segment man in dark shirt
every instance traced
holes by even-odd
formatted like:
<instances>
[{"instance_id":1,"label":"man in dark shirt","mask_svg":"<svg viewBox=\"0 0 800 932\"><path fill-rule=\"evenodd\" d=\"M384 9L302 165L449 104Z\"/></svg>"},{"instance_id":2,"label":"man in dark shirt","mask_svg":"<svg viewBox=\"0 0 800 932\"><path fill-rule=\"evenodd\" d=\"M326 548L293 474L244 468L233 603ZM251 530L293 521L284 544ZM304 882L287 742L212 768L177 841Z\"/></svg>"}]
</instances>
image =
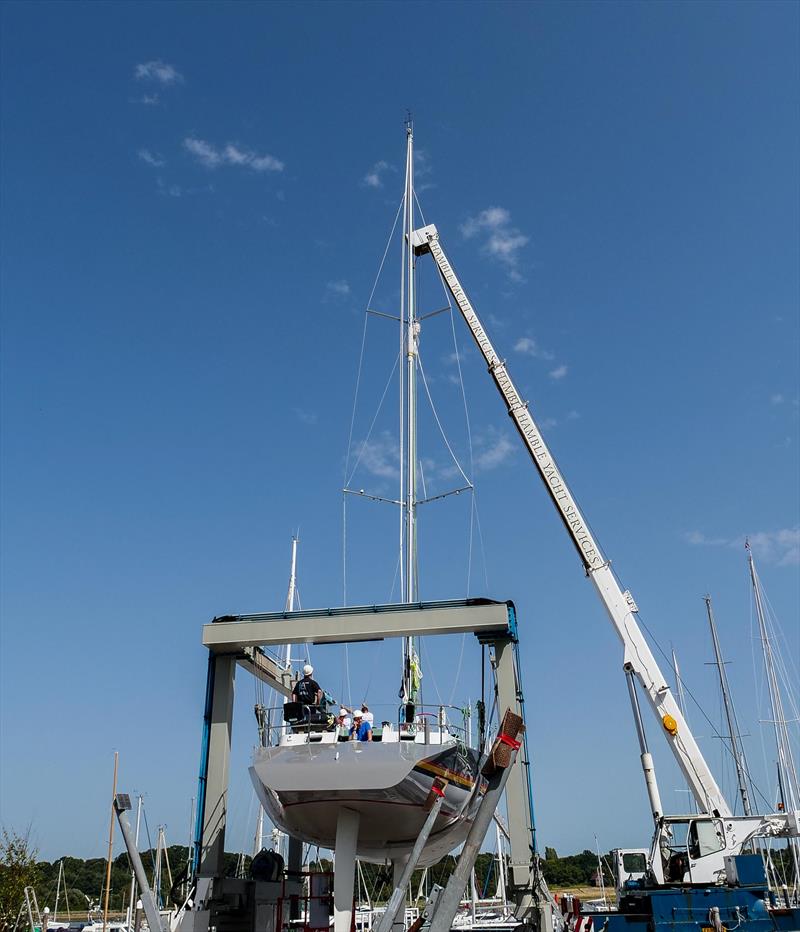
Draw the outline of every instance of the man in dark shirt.
<instances>
[{"instance_id":1,"label":"man in dark shirt","mask_svg":"<svg viewBox=\"0 0 800 932\"><path fill-rule=\"evenodd\" d=\"M303 669L304 677L295 683L292 692L292 696L295 701L307 705L320 705L322 701L323 693L318 683L312 678L313 668L310 664L306 664Z\"/></svg>"}]
</instances>

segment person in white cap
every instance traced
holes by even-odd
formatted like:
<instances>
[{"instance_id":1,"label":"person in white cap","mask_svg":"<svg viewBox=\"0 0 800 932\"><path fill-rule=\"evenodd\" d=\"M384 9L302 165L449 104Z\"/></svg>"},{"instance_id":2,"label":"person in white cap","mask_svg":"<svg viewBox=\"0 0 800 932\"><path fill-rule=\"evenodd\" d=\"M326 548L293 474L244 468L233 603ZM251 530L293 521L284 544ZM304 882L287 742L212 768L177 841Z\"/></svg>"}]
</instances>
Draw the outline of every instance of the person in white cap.
<instances>
[{"instance_id":1,"label":"person in white cap","mask_svg":"<svg viewBox=\"0 0 800 932\"><path fill-rule=\"evenodd\" d=\"M355 710L353 713L354 722L350 732L350 736L351 740L355 740L361 742L368 742L372 741L372 730L370 724L364 720L363 713L359 710Z\"/></svg>"},{"instance_id":2,"label":"person in white cap","mask_svg":"<svg viewBox=\"0 0 800 932\"><path fill-rule=\"evenodd\" d=\"M349 717L347 708L341 707L336 720L336 725L337 729L345 729L349 734L352 724L350 717Z\"/></svg>"},{"instance_id":3,"label":"person in white cap","mask_svg":"<svg viewBox=\"0 0 800 932\"><path fill-rule=\"evenodd\" d=\"M317 682L312 678L313 668L310 664L306 664L303 669L303 678L298 680L295 684L292 691L292 696L295 701L307 705L320 705L322 701L323 693L321 688Z\"/></svg>"}]
</instances>

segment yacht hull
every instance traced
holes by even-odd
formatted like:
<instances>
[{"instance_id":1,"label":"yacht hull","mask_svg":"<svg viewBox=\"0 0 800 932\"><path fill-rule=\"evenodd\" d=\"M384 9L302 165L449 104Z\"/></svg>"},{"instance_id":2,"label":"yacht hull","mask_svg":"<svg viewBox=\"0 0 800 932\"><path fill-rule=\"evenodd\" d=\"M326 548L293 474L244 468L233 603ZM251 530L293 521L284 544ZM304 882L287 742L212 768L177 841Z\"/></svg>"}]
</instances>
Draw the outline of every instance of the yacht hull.
<instances>
[{"instance_id":1,"label":"yacht hull","mask_svg":"<svg viewBox=\"0 0 800 932\"><path fill-rule=\"evenodd\" d=\"M281 830L308 843L333 849L339 812L343 807L360 813L357 855L366 860L400 859L409 853L428 814L425 804L436 776L447 781L444 802L419 864L433 864L464 841L485 787L477 772L478 752L460 747L454 740L443 744L363 742L310 743L256 749L250 773L259 798L272 821Z\"/></svg>"}]
</instances>

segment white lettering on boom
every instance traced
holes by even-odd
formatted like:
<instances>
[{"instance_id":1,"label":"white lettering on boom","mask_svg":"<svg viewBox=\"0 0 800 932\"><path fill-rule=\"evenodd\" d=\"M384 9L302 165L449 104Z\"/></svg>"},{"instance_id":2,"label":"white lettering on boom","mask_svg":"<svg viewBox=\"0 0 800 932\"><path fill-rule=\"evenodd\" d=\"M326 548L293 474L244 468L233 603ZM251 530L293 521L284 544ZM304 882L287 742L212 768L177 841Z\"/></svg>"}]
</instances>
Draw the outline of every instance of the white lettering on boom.
<instances>
[{"instance_id":1,"label":"white lettering on boom","mask_svg":"<svg viewBox=\"0 0 800 932\"><path fill-rule=\"evenodd\" d=\"M460 284L437 239L429 240L429 248L487 363L498 388L505 399L509 413L514 420L549 490L587 565L591 567L602 565L602 559L575 503L550 454L548 449L533 420L523 403L505 367L501 362Z\"/></svg>"}]
</instances>

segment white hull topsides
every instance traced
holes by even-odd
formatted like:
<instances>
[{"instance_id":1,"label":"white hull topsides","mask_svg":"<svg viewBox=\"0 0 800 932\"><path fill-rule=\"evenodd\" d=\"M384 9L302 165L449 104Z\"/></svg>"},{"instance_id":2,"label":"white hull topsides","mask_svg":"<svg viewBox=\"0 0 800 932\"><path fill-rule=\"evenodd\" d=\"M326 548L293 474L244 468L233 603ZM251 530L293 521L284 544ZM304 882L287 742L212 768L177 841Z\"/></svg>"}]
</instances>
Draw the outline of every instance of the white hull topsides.
<instances>
[{"instance_id":1,"label":"white hull topsides","mask_svg":"<svg viewBox=\"0 0 800 932\"><path fill-rule=\"evenodd\" d=\"M421 740L339 741L335 733L286 735L278 746L255 749L250 774L260 800L271 819L281 830L308 843L333 850L335 845L337 822L342 807L360 814L356 855L369 860L400 859L409 853L427 816L425 804L435 777L447 780L444 803L419 864L433 864L464 841L483 791L480 782L476 788L477 753L464 748L445 732L428 735L429 744Z\"/></svg>"}]
</instances>

